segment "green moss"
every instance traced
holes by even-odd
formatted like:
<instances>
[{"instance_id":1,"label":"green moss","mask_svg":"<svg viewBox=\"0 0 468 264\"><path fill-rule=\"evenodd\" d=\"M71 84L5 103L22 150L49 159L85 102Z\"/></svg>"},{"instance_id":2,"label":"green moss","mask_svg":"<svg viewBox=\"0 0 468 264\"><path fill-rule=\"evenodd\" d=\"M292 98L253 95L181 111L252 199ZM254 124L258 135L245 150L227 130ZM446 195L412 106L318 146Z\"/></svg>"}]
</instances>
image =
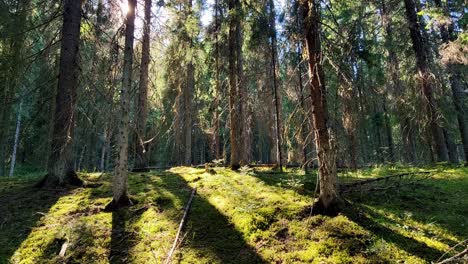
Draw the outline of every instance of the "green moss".
<instances>
[{"instance_id":1,"label":"green moss","mask_svg":"<svg viewBox=\"0 0 468 264\"><path fill-rule=\"evenodd\" d=\"M348 195L348 206L338 217L316 216L304 217L304 208L311 203L316 175L293 170L285 173L272 173L266 169L241 173L215 167L216 174L207 173L202 169L182 167L142 174L131 174L129 178L130 194L138 203L131 207L112 213L102 212L103 207L111 200L111 174L80 174L86 181L102 184L96 188L81 188L70 190L43 190L30 187L37 178L25 176L19 178L3 179L0 188L0 211L5 213L0 216L0 263L55 263L59 262L80 263L126 263L163 262L173 242L184 207L193 187L197 186L197 191L179 247L173 258L176 263L392 263L400 261L407 263L427 263L435 260L449 248L467 237L468 193L468 169L440 165L435 168L377 167L357 172L345 172L340 175L340 181L352 181L357 179L377 177L409 171L431 170L436 171L433 178L390 192ZM64 258L57 257L65 240L70 243Z\"/></svg>"}]
</instances>

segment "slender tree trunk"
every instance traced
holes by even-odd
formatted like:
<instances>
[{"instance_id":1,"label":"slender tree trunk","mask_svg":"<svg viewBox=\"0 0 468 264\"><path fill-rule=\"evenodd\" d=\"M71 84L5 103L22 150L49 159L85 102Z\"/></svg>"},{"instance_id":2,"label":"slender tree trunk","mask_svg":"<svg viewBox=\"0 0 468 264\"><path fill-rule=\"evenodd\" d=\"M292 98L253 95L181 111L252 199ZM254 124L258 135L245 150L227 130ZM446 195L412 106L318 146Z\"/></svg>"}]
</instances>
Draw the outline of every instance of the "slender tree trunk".
<instances>
[{"instance_id":1,"label":"slender tree trunk","mask_svg":"<svg viewBox=\"0 0 468 264\"><path fill-rule=\"evenodd\" d=\"M67 0L64 3L63 23L58 85L57 89L51 152L48 167L48 175L44 180L45 185L60 185L67 184L80 185L83 183L78 178L73 169L73 133L75 121L74 109L76 101L77 80L79 72L78 63L78 54L80 38L81 12L81 1Z\"/></svg>"},{"instance_id":2,"label":"slender tree trunk","mask_svg":"<svg viewBox=\"0 0 468 264\"><path fill-rule=\"evenodd\" d=\"M146 138L146 129L147 111L148 113L147 105L148 83L148 76L150 57L150 43L151 21L151 12L152 0L145 0L144 11L143 41L142 44L142 53L140 69L140 75L137 118L136 127L137 132L136 149L136 155L135 168L141 169L148 167L147 153L144 142Z\"/></svg>"},{"instance_id":3,"label":"slender tree trunk","mask_svg":"<svg viewBox=\"0 0 468 264\"><path fill-rule=\"evenodd\" d=\"M428 64L428 57L426 45L421 34L421 29L418 20L414 0L404 0L406 13L412 41L416 57L416 62L418 70L418 75L420 79L421 83L422 92L426 106L429 123L432 136L433 145L437 156L437 161L448 161L448 152L446 147L442 130L437 121L437 111L436 104L433 93L432 80L431 81L430 70Z\"/></svg>"},{"instance_id":4,"label":"slender tree trunk","mask_svg":"<svg viewBox=\"0 0 468 264\"><path fill-rule=\"evenodd\" d=\"M238 50L237 46L240 21L240 4L239 0L229 0L228 6L230 15L229 22L229 34L228 38L229 54L229 83L230 87L229 96L230 118L230 143L231 147L230 154L230 165L231 169L236 170L239 168L240 164L239 160L240 140L240 130L239 126L240 122L239 95L238 86L237 63Z\"/></svg>"},{"instance_id":5,"label":"slender tree trunk","mask_svg":"<svg viewBox=\"0 0 468 264\"><path fill-rule=\"evenodd\" d=\"M393 163L395 160L394 144L392 131L389 114L386 101L387 99L385 94L382 100L383 113L384 117L384 122L386 133L386 139L388 147L388 160Z\"/></svg>"},{"instance_id":6,"label":"slender tree trunk","mask_svg":"<svg viewBox=\"0 0 468 264\"><path fill-rule=\"evenodd\" d=\"M184 117L185 140L184 161L184 165L189 166L192 164L192 128L193 124L192 111L192 106L193 94L195 82L194 71L195 71L194 66L192 62L189 62L187 69L187 77L186 90L184 94L185 118Z\"/></svg>"},{"instance_id":7,"label":"slender tree trunk","mask_svg":"<svg viewBox=\"0 0 468 264\"><path fill-rule=\"evenodd\" d=\"M16 128L15 132L13 149L12 154L10 166L9 176L11 177L13 176L16 162L17 152L18 147L19 143L19 139L21 123L22 110L22 106L23 102L21 100L19 107L16 123Z\"/></svg>"},{"instance_id":8,"label":"slender tree trunk","mask_svg":"<svg viewBox=\"0 0 468 264\"><path fill-rule=\"evenodd\" d=\"M221 92L220 81L220 77L219 60L220 56L219 37L220 30L219 17L219 0L215 0L215 6L214 4L215 14L215 68L216 72L215 77L215 96L213 109L214 115L213 126L214 124L213 139L213 153L216 160L221 159L220 146L220 122L219 111L218 111Z\"/></svg>"},{"instance_id":9,"label":"slender tree trunk","mask_svg":"<svg viewBox=\"0 0 468 264\"><path fill-rule=\"evenodd\" d=\"M314 208L319 212L323 210L323 212L333 214L340 210L342 203L338 191L336 164L336 151L330 141L330 137L327 125L328 119L328 111L327 107L325 81L323 77L321 44L320 35L320 4L315 0L301 0L304 12L303 22L305 38L309 62L309 72L311 80L310 90L312 102L312 113L316 144L318 153L320 191L319 198Z\"/></svg>"},{"instance_id":10,"label":"slender tree trunk","mask_svg":"<svg viewBox=\"0 0 468 264\"><path fill-rule=\"evenodd\" d=\"M276 26L275 19L276 19L274 2L273 0L269 0L269 8L270 32L271 56L271 61L273 77L273 89L275 112L276 140L275 138L277 159L276 157L278 167L281 172L282 170L282 142L282 131L281 127L280 106L278 91L277 68L276 64L277 60L277 51Z\"/></svg>"},{"instance_id":11,"label":"slender tree trunk","mask_svg":"<svg viewBox=\"0 0 468 264\"><path fill-rule=\"evenodd\" d=\"M297 43L298 69L298 74L299 90L300 94L299 96L301 109L303 113L303 120L301 120L301 128L300 139L302 146L302 152L303 162L302 166L306 174L307 173L308 167L307 144L308 141L307 138L307 115L308 112L305 105L304 87L302 77L302 54L301 43L299 42Z\"/></svg>"},{"instance_id":12,"label":"slender tree trunk","mask_svg":"<svg viewBox=\"0 0 468 264\"><path fill-rule=\"evenodd\" d=\"M119 122L117 138L117 156L114 175L113 186L113 200L110 206L113 207L118 207L123 205L127 205L131 203L128 197L128 188L127 184L128 172L128 141L129 127L130 93L132 81L133 50L134 38L134 31L135 13L137 1L135 0L128 0L128 11L125 24L125 35L124 58L123 73L122 84L120 94L120 105Z\"/></svg>"}]
</instances>

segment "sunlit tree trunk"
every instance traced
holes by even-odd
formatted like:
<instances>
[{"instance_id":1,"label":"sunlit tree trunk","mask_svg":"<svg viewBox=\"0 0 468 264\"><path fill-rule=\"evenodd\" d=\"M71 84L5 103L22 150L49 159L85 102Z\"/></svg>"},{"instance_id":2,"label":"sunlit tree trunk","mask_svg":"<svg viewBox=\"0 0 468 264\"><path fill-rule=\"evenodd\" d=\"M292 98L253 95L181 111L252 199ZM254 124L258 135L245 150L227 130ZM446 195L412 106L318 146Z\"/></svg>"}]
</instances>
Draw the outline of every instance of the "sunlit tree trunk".
<instances>
[{"instance_id":1,"label":"sunlit tree trunk","mask_svg":"<svg viewBox=\"0 0 468 264\"><path fill-rule=\"evenodd\" d=\"M239 92L238 86L239 82L237 59L239 50L238 48L240 25L240 15L241 9L239 0L228 0L228 6L230 15L229 20L228 46L229 50L229 97L230 119L230 144L231 148L230 153L230 167L235 170L239 168L240 164L240 126L240 115Z\"/></svg>"},{"instance_id":2,"label":"sunlit tree trunk","mask_svg":"<svg viewBox=\"0 0 468 264\"><path fill-rule=\"evenodd\" d=\"M310 89L312 104L312 110L313 124L315 135L315 140L318 154L320 190L319 198L314 208L319 212L322 210L326 213L335 213L340 210L342 203L338 191L336 164L336 151L330 141L330 137L327 125L328 119L328 114L325 83L322 66L322 56L320 34L320 3L316 0L301 0L304 12L303 22L304 28L305 40L307 51L309 67L309 73L311 80Z\"/></svg>"},{"instance_id":3,"label":"sunlit tree trunk","mask_svg":"<svg viewBox=\"0 0 468 264\"><path fill-rule=\"evenodd\" d=\"M128 0L128 11L125 24L125 36L124 57L122 85L120 92L120 110L118 114L119 118L119 122L117 138L117 155L114 174L113 185L113 200L111 204L116 207L129 204L127 180L128 176L128 149L129 121L130 99L130 94L132 79L133 51L134 37L134 29L135 13L137 1L135 0Z\"/></svg>"}]
</instances>

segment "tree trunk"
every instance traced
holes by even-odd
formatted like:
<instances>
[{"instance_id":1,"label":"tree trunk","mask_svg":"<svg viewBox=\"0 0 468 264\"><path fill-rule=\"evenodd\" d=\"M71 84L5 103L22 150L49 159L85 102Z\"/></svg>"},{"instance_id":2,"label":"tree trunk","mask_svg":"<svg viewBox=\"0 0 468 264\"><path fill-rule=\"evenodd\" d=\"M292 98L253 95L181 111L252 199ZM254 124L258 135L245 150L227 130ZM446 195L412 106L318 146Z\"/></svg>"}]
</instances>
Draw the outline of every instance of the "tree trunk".
<instances>
[{"instance_id":1,"label":"tree trunk","mask_svg":"<svg viewBox=\"0 0 468 264\"><path fill-rule=\"evenodd\" d=\"M274 99L275 115L276 137L275 142L277 155L276 160L280 171L282 171L282 137L282 133L280 111L280 105L278 92L277 65L277 49L276 28L276 24L275 19L276 19L274 2L273 0L269 0L269 20L270 26L271 62L273 78L273 91Z\"/></svg>"},{"instance_id":2,"label":"tree trunk","mask_svg":"<svg viewBox=\"0 0 468 264\"><path fill-rule=\"evenodd\" d=\"M230 165L231 169L235 170L239 169L240 164L239 160L240 140L240 127L239 129L240 120L239 97L238 84L237 63L238 49L237 47L240 22L240 4L239 0L229 0L228 6L230 15L229 22L229 34L228 38L229 54L229 84L230 88L229 95L230 119L230 144L231 148L230 153Z\"/></svg>"},{"instance_id":3,"label":"tree trunk","mask_svg":"<svg viewBox=\"0 0 468 264\"><path fill-rule=\"evenodd\" d=\"M418 22L414 0L404 0L407 19L414 51L416 56L416 62L418 70L418 76L420 79L422 92L426 106L433 144L437 157L437 161L448 161L448 153L442 130L437 121L437 111L434 97L430 70L428 64L428 57L426 45L421 34L420 24Z\"/></svg>"},{"instance_id":4,"label":"tree trunk","mask_svg":"<svg viewBox=\"0 0 468 264\"><path fill-rule=\"evenodd\" d=\"M185 134L184 132L185 138L185 142L184 147L185 145L184 156L184 165L189 166L192 164L192 128L193 124L192 117L192 104L195 81L194 71L195 71L193 63L189 62L187 69L187 82L185 88L184 99L185 113L184 124Z\"/></svg>"},{"instance_id":5,"label":"tree trunk","mask_svg":"<svg viewBox=\"0 0 468 264\"><path fill-rule=\"evenodd\" d=\"M13 149L12 154L10 166L9 176L12 177L14 173L15 164L16 164L17 151L19 143L19 139L21 123L22 107L23 102L21 100L19 107L16 123L16 128L15 132Z\"/></svg>"},{"instance_id":6,"label":"tree trunk","mask_svg":"<svg viewBox=\"0 0 468 264\"><path fill-rule=\"evenodd\" d=\"M298 68L298 73L299 93L300 91L299 97L303 120L301 120L301 125L300 142L302 145L302 154L303 162L302 166L305 173L307 173L308 167L307 144L308 140L307 139L308 130L307 132L307 118L308 110L305 104L304 87L302 77L302 55L301 44L299 41L297 44L297 52L298 60L297 58Z\"/></svg>"},{"instance_id":7,"label":"tree trunk","mask_svg":"<svg viewBox=\"0 0 468 264\"><path fill-rule=\"evenodd\" d=\"M216 160L221 159L220 146L220 120L219 111L218 111L221 93L220 78L219 60L220 56L219 37L220 30L219 17L219 0L215 0L215 6L214 4L215 14L215 44L214 42L215 48L215 72L216 70L215 79L215 96L213 108L214 115L213 126L214 124L213 137L213 155Z\"/></svg>"},{"instance_id":8,"label":"tree trunk","mask_svg":"<svg viewBox=\"0 0 468 264\"><path fill-rule=\"evenodd\" d=\"M150 43L151 21L151 12L152 0L145 0L144 13L143 42L142 40L142 53L140 69L139 95L138 100L138 108L136 126L137 133L136 148L136 153L135 168L141 169L148 167L147 153L144 142L146 138L146 129L147 111L148 113L147 105L148 83L148 74L150 58Z\"/></svg>"},{"instance_id":9,"label":"tree trunk","mask_svg":"<svg viewBox=\"0 0 468 264\"><path fill-rule=\"evenodd\" d=\"M76 101L77 80L79 72L78 61L78 56L80 37L81 13L81 1L66 0L64 4L63 22L58 84L56 96L56 101L53 130L51 152L48 167L48 175L45 180L45 185L61 185L66 184L81 185L82 181L78 179L73 169L73 133L75 121L74 109Z\"/></svg>"},{"instance_id":10,"label":"tree trunk","mask_svg":"<svg viewBox=\"0 0 468 264\"><path fill-rule=\"evenodd\" d=\"M333 147L330 141L330 137L327 125L328 119L328 112L326 98L326 90L323 76L321 43L320 38L320 4L315 0L301 0L304 12L303 22L309 67L309 74L311 79L310 90L312 102L312 113L316 145L318 154L320 191L319 198L314 208L319 212L322 211L325 213L334 214L340 210L342 203L338 191L336 164L336 151Z\"/></svg>"},{"instance_id":11,"label":"tree trunk","mask_svg":"<svg viewBox=\"0 0 468 264\"><path fill-rule=\"evenodd\" d=\"M123 70L122 87L120 93L120 105L119 122L117 138L117 156L114 175L113 186L113 200L111 203L111 207L117 207L130 204L130 201L128 197L128 188L127 184L128 172L128 141L129 127L130 93L132 81L133 48L134 38L134 29L135 13L137 1L135 0L128 0L128 11L125 24L125 35L124 58Z\"/></svg>"},{"instance_id":12,"label":"tree trunk","mask_svg":"<svg viewBox=\"0 0 468 264\"><path fill-rule=\"evenodd\" d=\"M405 115L407 114L405 110L404 95L403 86L400 80L399 69L399 63L397 55L393 46L393 35L392 18L388 9L385 2L387 0L381 0L381 17L382 23L386 32L385 47L388 53L388 57L387 61L390 74L391 81L389 85L390 86L389 93L393 95L396 101L394 107L390 106L390 111L394 109L394 111L398 114L400 121L400 129L403 140L404 138ZM413 155L409 155L411 147L404 139L403 144L404 151L406 154L404 159L408 162L412 162L415 160L410 157ZM390 151L390 160L393 161L396 159L393 147L393 156ZM391 136L389 133L390 137L388 139L390 148ZM388 124L388 113L386 117ZM388 127L387 129L387 133L390 132Z\"/></svg>"},{"instance_id":13,"label":"tree trunk","mask_svg":"<svg viewBox=\"0 0 468 264\"><path fill-rule=\"evenodd\" d=\"M468 122L466 118L467 114L465 110L467 106L464 106L463 81L462 83L463 78L461 72L461 66L449 63L446 70L448 74L452 93L452 98L456 112L460 135L463 146L465 157L465 162L468 166ZM453 23L452 26L447 26L441 23L440 27L441 36L443 43L448 43L455 38L453 31ZM441 0L433 0L438 8L443 8L444 12L446 16L450 16L450 10L442 6ZM449 21L452 23L454 21Z\"/></svg>"}]
</instances>

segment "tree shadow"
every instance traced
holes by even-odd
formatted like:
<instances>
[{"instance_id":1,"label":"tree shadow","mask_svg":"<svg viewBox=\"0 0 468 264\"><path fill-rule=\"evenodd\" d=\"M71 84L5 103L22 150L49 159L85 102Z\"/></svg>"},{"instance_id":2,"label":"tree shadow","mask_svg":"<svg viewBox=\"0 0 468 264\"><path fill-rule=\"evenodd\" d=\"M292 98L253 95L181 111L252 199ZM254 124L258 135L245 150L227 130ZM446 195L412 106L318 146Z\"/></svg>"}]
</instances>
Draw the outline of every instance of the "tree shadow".
<instances>
[{"instance_id":1,"label":"tree shadow","mask_svg":"<svg viewBox=\"0 0 468 264\"><path fill-rule=\"evenodd\" d=\"M110 263L128 263L129 252L132 247L136 244L136 234L128 230L127 227L141 215L141 213L134 214L134 212L129 211L129 208L122 208L112 212L112 223L111 244L111 248L109 258Z\"/></svg>"},{"instance_id":2,"label":"tree shadow","mask_svg":"<svg viewBox=\"0 0 468 264\"><path fill-rule=\"evenodd\" d=\"M436 259L441 256L444 252L429 246L412 238L404 236L377 222L373 219L382 219L386 222L394 222L394 221L382 215L376 213L362 206L355 204L350 205L344 210L343 214L349 218L349 219L370 231L377 236L396 245L410 254L414 255L426 260L431 260Z\"/></svg>"},{"instance_id":3,"label":"tree shadow","mask_svg":"<svg viewBox=\"0 0 468 264\"><path fill-rule=\"evenodd\" d=\"M316 171L309 170L307 174L301 174L304 173L300 171L294 172L285 173L281 173L274 171L258 171L254 174L250 175L258 179L267 185L274 187L281 188L287 190L292 190L302 195L313 195L316 187L317 176Z\"/></svg>"},{"instance_id":4,"label":"tree shadow","mask_svg":"<svg viewBox=\"0 0 468 264\"><path fill-rule=\"evenodd\" d=\"M200 195L195 195L184 231L187 232L186 238L180 246L179 252L183 252L184 247L189 247L198 251L201 257L213 255L222 263L265 263L261 256L245 240L242 235L229 220L227 216L224 215L213 206L207 199ZM161 176L162 182L162 186L168 186L177 184L178 188L169 190L179 199L184 201L184 205L188 200L192 189L188 183L181 175L173 173L167 172ZM181 259L180 253L174 256L174 260ZM179 222L183 212L173 221Z\"/></svg>"},{"instance_id":5,"label":"tree shadow","mask_svg":"<svg viewBox=\"0 0 468 264\"><path fill-rule=\"evenodd\" d=\"M32 183L20 184L16 184L3 182L0 192L0 263L8 263L13 255L20 246L27 238L32 231L32 229L38 225L41 219L58 200L61 197L68 193L71 189L53 189L55 190L35 188Z\"/></svg>"}]
</instances>

